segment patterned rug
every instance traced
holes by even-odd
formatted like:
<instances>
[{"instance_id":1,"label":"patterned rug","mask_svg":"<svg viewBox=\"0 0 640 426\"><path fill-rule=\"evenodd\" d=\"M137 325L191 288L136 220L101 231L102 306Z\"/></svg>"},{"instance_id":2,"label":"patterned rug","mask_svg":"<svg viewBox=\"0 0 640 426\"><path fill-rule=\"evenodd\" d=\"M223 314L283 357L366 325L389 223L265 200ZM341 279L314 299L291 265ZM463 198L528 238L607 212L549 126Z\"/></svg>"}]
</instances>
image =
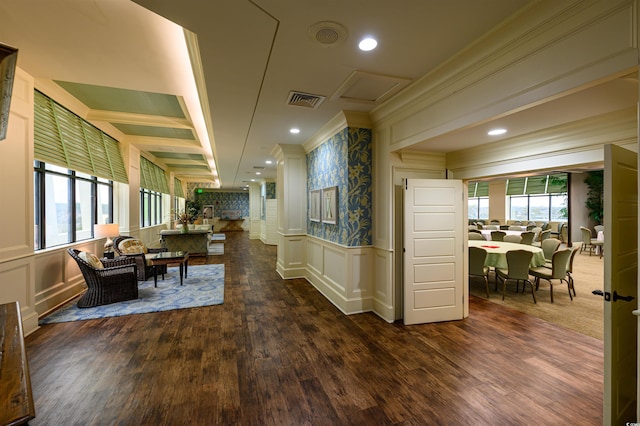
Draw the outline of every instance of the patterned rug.
<instances>
[{"instance_id":1,"label":"patterned rug","mask_svg":"<svg viewBox=\"0 0 640 426\"><path fill-rule=\"evenodd\" d=\"M138 299L90 308L77 308L75 299L56 311L40 320L40 325L44 324L101 318L188 308L222 304L224 299L224 265L218 264L188 266L188 277L184 279L184 285L180 286L178 267L170 267L164 280L158 276L158 287L154 289L153 278L143 282L139 282L139 290Z\"/></svg>"}]
</instances>

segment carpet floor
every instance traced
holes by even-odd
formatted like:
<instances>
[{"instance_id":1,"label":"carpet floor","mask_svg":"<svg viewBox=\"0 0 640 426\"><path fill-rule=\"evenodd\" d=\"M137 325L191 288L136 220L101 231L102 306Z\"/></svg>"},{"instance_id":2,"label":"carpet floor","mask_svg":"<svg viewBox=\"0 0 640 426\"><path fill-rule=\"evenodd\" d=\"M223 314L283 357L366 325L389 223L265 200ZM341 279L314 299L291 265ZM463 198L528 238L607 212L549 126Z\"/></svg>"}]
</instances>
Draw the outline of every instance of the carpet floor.
<instances>
[{"instance_id":1,"label":"carpet floor","mask_svg":"<svg viewBox=\"0 0 640 426\"><path fill-rule=\"evenodd\" d=\"M550 288L548 282L541 280L540 287L536 292L537 303L534 304L529 285L524 293L515 293L515 282L508 282L504 301L502 301L502 289L501 284L495 292L495 278L492 271L489 282L490 294L489 301L500 304L578 332L602 340L604 331L604 302L602 297L591 294L594 289L603 289L604 284L604 258L577 253L574 260L574 284L576 291L576 296L571 300L568 293L566 284L555 284L559 281L554 280L554 304L550 302ZM471 295L486 299L486 293L482 279L473 277L469 281Z\"/></svg>"},{"instance_id":2,"label":"carpet floor","mask_svg":"<svg viewBox=\"0 0 640 426\"><path fill-rule=\"evenodd\" d=\"M138 299L89 308L77 308L76 303L77 299L72 300L62 307L40 320L40 324L56 323L100 318L171 310L223 304L224 298L224 264L209 264L207 265L189 265L188 270L188 277L184 279L182 287L180 284L178 267L169 267L164 280L159 276L157 289L154 287L153 278L139 284Z\"/></svg>"}]
</instances>

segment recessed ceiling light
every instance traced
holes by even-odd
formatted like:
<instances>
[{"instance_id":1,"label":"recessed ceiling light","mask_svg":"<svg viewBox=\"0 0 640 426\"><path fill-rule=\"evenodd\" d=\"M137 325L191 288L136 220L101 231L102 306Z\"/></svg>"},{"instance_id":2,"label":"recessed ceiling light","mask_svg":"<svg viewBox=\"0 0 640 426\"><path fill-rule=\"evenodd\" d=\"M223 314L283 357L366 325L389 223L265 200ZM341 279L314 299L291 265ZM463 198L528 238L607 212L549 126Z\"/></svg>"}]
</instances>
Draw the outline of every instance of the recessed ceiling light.
<instances>
[{"instance_id":1,"label":"recessed ceiling light","mask_svg":"<svg viewBox=\"0 0 640 426\"><path fill-rule=\"evenodd\" d=\"M507 132L507 130L503 128L498 128L496 129L490 130L488 133L488 135L492 136L501 135Z\"/></svg>"},{"instance_id":2,"label":"recessed ceiling light","mask_svg":"<svg viewBox=\"0 0 640 426\"><path fill-rule=\"evenodd\" d=\"M374 39L369 37L364 39L359 43L359 48L363 51L370 51L376 48L377 46L377 41Z\"/></svg>"},{"instance_id":3,"label":"recessed ceiling light","mask_svg":"<svg viewBox=\"0 0 640 426\"><path fill-rule=\"evenodd\" d=\"M300 133L300 129L296 128L291 128L290 131L290 133L295 134L296 134Z\"/></svg>"},{"instance_id":4,"label":"recessed ceiling light","mask_svg":"<svg viewBox=\"0 0 640 426\"><path fill-rule=\"evenodd\" d=\"M261 172L256 172L256 175L261 175Z\"/></svg>"},{"instance_id":5,"label":"recessed ceiling light","mask_svg":"<svg viewBox=\"0 0 640 426\"><path fill-rule=\"evenodd\" d=\"M265 163L267 164L271 164L274 163L270 160L266 160Z\"/></svg>"}]
</instances>

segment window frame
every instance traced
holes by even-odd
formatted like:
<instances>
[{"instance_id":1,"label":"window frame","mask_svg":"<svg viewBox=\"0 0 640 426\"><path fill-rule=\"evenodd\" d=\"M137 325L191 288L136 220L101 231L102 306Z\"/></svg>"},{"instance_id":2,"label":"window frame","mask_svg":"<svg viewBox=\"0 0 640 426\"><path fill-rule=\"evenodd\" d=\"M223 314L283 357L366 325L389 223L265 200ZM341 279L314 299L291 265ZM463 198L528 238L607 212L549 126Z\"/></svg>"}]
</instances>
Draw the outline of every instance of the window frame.
<instances>
[{"instance_id":1,"label":"window frame","mask_svg":"<svg viewBox=\"0 0 640 426\"><path fill-rule=\"evenodd\" d=\"M98 199L97 195L99 186L108 188L108 214L105 223L113 223L114 199L113 180L100 179L95 176L88 175L66 168L58 166L38 160L34 160L34 250L38 251L73 243L90 240L95 236L94 228L98 219ZM47 211L45 199L47 195L47 176L58 176L68 179L68 185L67 189L68 195L67 210L70 220L67 242L47 245ZM78 182L89 183L89 194L91 218L90 222L91 226L90 237L78 239L77 224L78 218L76 212L78 200L76 192L79 188ZM46 165L57 167L62 170L53 170Z\"/></svg>"}]
</instances>

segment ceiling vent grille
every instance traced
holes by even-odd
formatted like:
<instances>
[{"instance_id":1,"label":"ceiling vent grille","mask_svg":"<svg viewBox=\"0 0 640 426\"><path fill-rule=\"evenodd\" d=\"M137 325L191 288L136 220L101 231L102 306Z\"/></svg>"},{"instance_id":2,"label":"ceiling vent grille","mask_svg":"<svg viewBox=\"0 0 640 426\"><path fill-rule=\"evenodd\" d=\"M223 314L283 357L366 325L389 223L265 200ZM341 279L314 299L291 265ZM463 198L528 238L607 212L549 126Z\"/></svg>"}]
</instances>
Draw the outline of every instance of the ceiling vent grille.
<instances>
[{"instance_id":1,"label":"ceiling vent grille","mask_svg":"<svg viewBox=\"0 0 640 426\"><path fill-rule=\"evenodd\" d=\"M299 92L295 91L291 91L287 99L286 104L292 106L294 106L306 108L317 109L326 98L325 96L315 95L307 93Z\"/></svg>"},{"instance_id":2,"label":"ceiling vent grille","mask_svg":"<svg viewBox=\"0 0 640 426\"><path fill-rule=\"evenodd\" d=\"M323 21L312 25L307 32L310 39L317 45L321 47L333 47L342 44L346 39L348 34L346 28L338 23L330 21Z\"/></svg>"}]
</instances>

